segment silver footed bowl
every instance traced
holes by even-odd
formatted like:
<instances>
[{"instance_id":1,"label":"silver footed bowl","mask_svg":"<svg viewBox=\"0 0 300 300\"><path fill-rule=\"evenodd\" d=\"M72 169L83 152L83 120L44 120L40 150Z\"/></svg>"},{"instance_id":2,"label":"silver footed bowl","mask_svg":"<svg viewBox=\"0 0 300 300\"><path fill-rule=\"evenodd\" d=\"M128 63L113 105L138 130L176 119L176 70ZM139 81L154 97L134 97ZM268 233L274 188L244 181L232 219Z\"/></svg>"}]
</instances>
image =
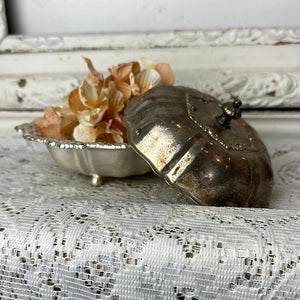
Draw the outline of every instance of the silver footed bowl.
<instances>
[{"instance_id":1,"label":"silver footed bowl","mask_svg":"<svg viewBox=\"0 0 300 300\"><path fill-rule=\"evenodd\" d=\"M25 123L16 127L15 126L16 131L22 133L24 138L29 141L44 143L47 147L51 155L58 165L68 170L78 172L92 177L91 181L92 185L97 186L102 185L102 177L116 177L120 178L135 175L141 175L150 172L151 170L150 166L137 154L129 144L108 144L101 142L87 143L68 140L59 140L38 136L39 129L35 126L34 122L30 123Z\"/></svg>"}]
</instances>

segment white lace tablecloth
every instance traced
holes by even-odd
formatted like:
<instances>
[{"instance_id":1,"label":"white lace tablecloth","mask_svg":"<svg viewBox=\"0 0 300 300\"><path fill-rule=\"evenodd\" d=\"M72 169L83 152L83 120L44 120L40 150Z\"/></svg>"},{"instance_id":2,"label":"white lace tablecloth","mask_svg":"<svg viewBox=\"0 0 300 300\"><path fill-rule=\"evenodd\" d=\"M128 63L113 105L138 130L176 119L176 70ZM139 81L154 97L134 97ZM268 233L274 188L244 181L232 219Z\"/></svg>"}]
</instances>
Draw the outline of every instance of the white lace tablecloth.
<instances>
[{"instance_id":1,"label":"white lace tablecloth","mask_svg":"<svg viewBox=\"0 0 300 300\"><path fill-rule=\"evenodd\" d=\"M44 145L28 143L21 138L1 138L0 143L0 165L1 169L0 192L0 299L202 299L300 299L300 145L278 146L270 147L275 179L275 183L269 209L216 208L196 206L177 191L166 185L163 180L153 175L122 179L108 179L102 187L90 187L88 177L60 169L51 158Z\"/></svg>"}]
</instances>

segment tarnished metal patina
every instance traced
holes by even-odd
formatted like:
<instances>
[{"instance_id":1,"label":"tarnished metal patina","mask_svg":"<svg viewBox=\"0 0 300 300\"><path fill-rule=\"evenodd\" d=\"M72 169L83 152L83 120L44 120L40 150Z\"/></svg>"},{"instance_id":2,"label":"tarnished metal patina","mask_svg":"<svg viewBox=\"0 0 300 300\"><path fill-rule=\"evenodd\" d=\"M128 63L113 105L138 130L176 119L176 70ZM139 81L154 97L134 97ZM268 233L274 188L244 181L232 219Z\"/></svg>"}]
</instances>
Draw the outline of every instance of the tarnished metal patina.
<instances>
[{"instance_id":1,"label":"tarnished metal patina","mask_svg":"<svg viewBox=\"0 0 300 300\"><path fill-rule=\"evenodd\" d=\"M236 99L231 103L222 104L214 98L208 95L187 87L159 86L150 90L141 97L132 101L126 112L126 121L128 129L128 138L131 145L152 167L155 172L163 177L170 184L178 187L191 197L199 204L204 205L227 206L268 207L267 199L271 189L273 176L269 157L266 148L253 128L240 118L240 100Z\"/></svg>"}]
</instances>

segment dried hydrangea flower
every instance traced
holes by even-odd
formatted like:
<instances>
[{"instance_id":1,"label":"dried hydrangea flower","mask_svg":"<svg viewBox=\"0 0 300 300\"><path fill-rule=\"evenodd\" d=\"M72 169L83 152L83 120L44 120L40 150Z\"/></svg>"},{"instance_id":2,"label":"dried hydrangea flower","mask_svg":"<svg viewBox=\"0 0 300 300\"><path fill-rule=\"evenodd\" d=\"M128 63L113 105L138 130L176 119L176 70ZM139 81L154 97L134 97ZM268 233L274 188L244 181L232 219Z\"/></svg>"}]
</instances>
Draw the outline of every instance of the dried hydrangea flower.
<instances>
[{"instance_id":1,"label":"dried hydrangea flower","mask_svg":"<svg viewBox=\"0 0 300 300\"><path fill-rule=\"evenodd\" d=\"M101 141L109 143L127 143L127 130L123 120L124 110L133 97L141 95L153 87L160 84L168 84L172 85L174 82L174 77L169 65L165 63L160 63L156 65L147 58L143 58L139 61L135 61L120 64L109 69L110 75L106 78L99 72L95 69L91 61L87 58L83 57L90 72L87 78L71 91L67 100L63 99L63 108L46 107L44 118L36 120L36 124L40 129L41 135L58 139L73 139L83 142L92 142Z\"/></svg>"},{"instance_id":2,"label":"dried hydrangea flower","mask_svg":"<svg viewBox=\"0 0 300 300\"><path fill-rule=\"evenodd\" d=\"M93 106L86 106L87 109L77 112L80 124L74 129L73 137L76 140L84 142L93 142L100 140L107 142L121 143L126 141L122 137L126 132L126 128L119 116L124 107L124 97L122 93L116 89L112 88L105 88L98 96L98 105L95 109ZM86 98L80 100L88 103L95 102L95 99L93 100L94 95L86 96L89 94L85 94ZM82 94L79 98L83 98Z\"/></svg>"},{"instance_id":3,"label":"dried hydrangea flower","mask_svg":"<svg viewBox=\"0 0 300 300\"><path fill-rule=\"evenodd\" d=\"M60 127L62 119L57 113L57 112L55 108L51 106L46 106L44 109L44 114L43 118L39 118L35 120L35 125L39 128L41 136L56 139L62 139L66 138L61 134L60 130L62 128Z\"/></svg>"},{"instance_id":4,"label":"dried hydrangea flower","mask_svg":"<svg viewBox=\"0 0 300 300\"><path fill-rule=\"evenodd\" d=\"M133 62L119 64L118 66L113 66L113 67L109 69L111 76L111 80L117 82L129 82L129 76L132 72L135 75L139 73L140 71L140 66L138 62L136 61L131 61Z\"/></svg>"}]
</instances>

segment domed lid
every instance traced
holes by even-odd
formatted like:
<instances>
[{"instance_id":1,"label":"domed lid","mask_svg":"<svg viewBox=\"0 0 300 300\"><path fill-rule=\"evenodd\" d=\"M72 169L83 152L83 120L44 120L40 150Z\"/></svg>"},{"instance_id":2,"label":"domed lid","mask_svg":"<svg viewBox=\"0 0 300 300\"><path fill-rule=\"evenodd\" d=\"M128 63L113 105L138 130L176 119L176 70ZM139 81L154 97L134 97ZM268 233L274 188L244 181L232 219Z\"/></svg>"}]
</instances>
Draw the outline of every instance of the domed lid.
<instances>
[{"instance_id":1,"label":"domed lid","mask_svg":"<svg viewBox=\"0 0 300 300\"><path fill-rule=\"evenodd\" d=\"M266 152L264 146L255 132L246 122L241 119L241 101L236 98L231 102L223 104L211 96L190 88L169 86L164 85L153 88L140 97L132 100L125 112L125 120L128 130L128 140L131 145L151 166L155 172L165 178L167 182L178 186L190 195L194 199L203 196L195 195L195 189L208 187L213 188L213 184L218 185L223 181L222 177L213 183L213 177L218 176L234 176L233 172L241 172L232 160L239 161L238 164L243 165L247 157L253 157L258 152ZM212 180L208 180L206 185L202 176L210 176ZM232 172L226 171L219 172L223 168L229 168ZM246 176L251 178L250 171L245 172ZM240 173L235 175L237 177L244 175ZM206 202L198 199L200 204Z\"/></svg>"}]
</instances>

